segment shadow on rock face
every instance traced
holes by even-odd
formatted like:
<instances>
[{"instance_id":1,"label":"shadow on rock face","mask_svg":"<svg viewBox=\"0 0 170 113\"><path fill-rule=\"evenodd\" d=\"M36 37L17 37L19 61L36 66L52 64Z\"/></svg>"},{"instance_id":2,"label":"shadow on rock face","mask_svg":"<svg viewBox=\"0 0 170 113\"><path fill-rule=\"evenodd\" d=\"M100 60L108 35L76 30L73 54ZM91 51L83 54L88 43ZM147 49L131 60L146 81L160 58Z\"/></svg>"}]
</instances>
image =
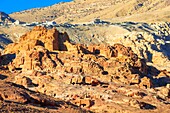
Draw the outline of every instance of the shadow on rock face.
<instances>
[{"instance_id":1,"label":"shadow on rock face","mask_svg":"<svg viewBox=\"0 0 170 113\"><path fill-rule=\"evenodd\" d=\"M0 66L7 65L11 62L12 62L13 58L14 60L16 56L15 54L7 54L0 56Z\"/></svg>"},{"instance_id":2,"label":"shadow on rock face","mask_svg":"<svg viewBox=\"0 0 170 113\"><path fill-rule=\"evenodd\" d=\"M4 49L4 47L0 45L0 49Z\"/></svg>"},{"instance_id":3,"label":"shadow on rock face","mask_svg":"<svg viewBox=\"0 0 170 113\"><path fill-rule=\"evenodd\" d=\"M170 78L168 77L162 77L154 79L155 84L155 88L157 85L158 87L165 86L168 84L170 84Z\"/></svg>"},{"instance_id":4,"label":"shadow on rock face","mask_svg":"<svg viewBox=\"0 0 170 113\"><path fill-rule=\"evenodd\" d=\"M165 44L160 44L160 48L158 50L158 47L156 45L152 44L151 47L152 49L158 52L160 52L170 60L170 55L169 51L170 45L169 43L163 43ZM163 39L165 42L170 41L170 35L166 36L162 36L164 37L162 38L160 36L153 34L152 35L154 36L155 40L162 40Z\"/></svg>"},{"instance_id":5,"label":"shadow on rock face","mask_svg":"<svg viewBox=\"0 0 170 113\"><path fill-rule=\"evenodd\" d=\"M146 51L146 53L148 57L148 62L152 62L153 54L148 51Z\"/></svg>"},{"instance_id":6,"label":"shadow on rock face","mask_svg":"<svg viewBox=\"0 0 170 113\"><path fill-rule=\"evenodd\" d=\"M0 48L3 49L5 48L5 45L7 45L11 43L13 43L13 41L5 36L4 34L0 34Z\"/></svg>"},{"instance_id":7,"label":"shadow on rock face","mask_svg":"<svg viewBox=\"0 0 170 113\"><path fill-rule=\"evenodd\" d=\"M7 38L4 34L0 34L0 51L5 49L5 47L9 44L13 42L11 39Z\"/></svg>"},{"instance_id":8,"label":"shadow on rock face","mask_svg":"<svg viewBox=\"0 0 170 113\"><path fill-rule=\"evenodd\" d=\"M144 109L149 109L147 110L151 109L150 110L156 109L156 106L146 103L142 102L141 104L142 104L141 108Z\"/></svg>"},{"instance_id":9,"label":"shadow on rock face","mask_svg":"<svg viewBox=\"0 0 170 113\"><path fill-rule=\"evenodd\" d=\"M165 85L170 84L170 80L169 76L166 75L166 71L167 73L166 69L164 74L164 71L160 71L156 68L152 66L149 66L148 70L149 74L148 72L148 77L152 80L153 84L154 87L158 87L167 86ZM150 76L151 75L153 76ZM161 75L163 76L160 76Z\"/></svg>"},{"instance_id":10,"label":"shadow on rock face","mask_svg":"<svg viewBox=\"0 0 170 113\"><path fill-rule=\"evenodd\" d=\"M3 80L7 78L7 76L3 75L0 74L0 80Z\"/></svg>"},{"instance_id":11,"label":"shadow on rock face","mask_svg":"<svg viewBox=\"0 0 170 113\"><path fill-rule=\"evenodd\" d=\"M169 53L170 44L168 44L162 45L161 43L160 47L164 56L165 56L169 59L167 60L170 60L170 51ZM170 37L169 36L169 38L170 38Z\"/></svg>"},{"instance_id":12,"label":"shadow on rock face","mask_svg":"<svg viewBox=\"0 0 170 113\"><path fill-rule=\"evenodd\" d=\"M57 110L59 109L63 106L70 106L74 111L74 109L80 112L84 113L86 111L78 107L68 102L66 102L61 100L55 99L49 96L39 93L35 92L25 88L22 86L14 83L8 82L0 82L0 99L3 101L10 103L12 102L13 104L20 105L20 104L25 105L32 105L49 109ZM26 109L22 111L22 112L26 110ZM62 112L66 113L65 111ZM65 110L67 109L62 109ZM11 108L10 110L12 110Z\"/></svg>"},{"instance_id":13,"label":"shadow on rock face","mask_svg":"<svg viewBox=\"0 0 170 113\"><path fill-rule=\"evenodd\" d=\"M8 38L5 38L7 37L3 34L0 34L0 41L6 44L12 43L13 41Z\"/></svg>"}]
</instances>

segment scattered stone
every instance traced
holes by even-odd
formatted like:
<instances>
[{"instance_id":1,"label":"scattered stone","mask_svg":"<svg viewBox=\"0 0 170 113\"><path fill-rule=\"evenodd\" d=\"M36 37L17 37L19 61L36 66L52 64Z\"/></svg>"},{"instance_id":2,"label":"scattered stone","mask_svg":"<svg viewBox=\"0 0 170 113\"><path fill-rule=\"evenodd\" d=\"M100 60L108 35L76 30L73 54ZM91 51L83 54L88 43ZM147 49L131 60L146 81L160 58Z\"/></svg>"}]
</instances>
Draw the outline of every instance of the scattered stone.
<instances>
[{"instance_id":1,"label":"scattered stone","mask_svg":"<svg viewBox=\"0 0 170 113\"><path fill-rule=\"evenodd\" d=\"M170 97L170 89L168 88L161 88L160 93L165 97Z\"/></svg>"},{"instance_id":2,"label":"scattered stone","mask_svg":"<svg viewBox=\"0 0 170 113\"><path fill-rule=\"evenodd\" d=\"M74 100L74 103L79 106L82 107L87 108L91 107L92 103L93 102L89 99L78 99Z\"/></svg>"},{"instance_id":3,"label":"scattered stone","mask_svg":"<svg viewBox=\"0 0 170 113\"><path fill-rule=\"evenodd\" d=\"M140 84L138 85L142 88L151 88L153 86L152 83L152 82L149 78L145 77L143 79L142 77Z\"/></svg>"},{"instance_id":4,"label":"scattered stone","mask_svg":"<svg viewBox=\"0 0 170 113\"><path fill-rule=\"evenodd\" d=\"M19 76L15 77L15 83L18 84L19 84L27 88L31 86L32 84L33 86L32 80L30 78L23 76Z\"/></svg>"},{"instance_id":5,"label":"scattered stone","mask_svg":"<svg viewBox=\"0 0 170 113\"><path fill-rule=\"evenodd\" d=\"M129 101L130 106L137 108L141 109L139 108L141 108L140 102L136 100L132 99Z\"/></svg>"}]
</instances>

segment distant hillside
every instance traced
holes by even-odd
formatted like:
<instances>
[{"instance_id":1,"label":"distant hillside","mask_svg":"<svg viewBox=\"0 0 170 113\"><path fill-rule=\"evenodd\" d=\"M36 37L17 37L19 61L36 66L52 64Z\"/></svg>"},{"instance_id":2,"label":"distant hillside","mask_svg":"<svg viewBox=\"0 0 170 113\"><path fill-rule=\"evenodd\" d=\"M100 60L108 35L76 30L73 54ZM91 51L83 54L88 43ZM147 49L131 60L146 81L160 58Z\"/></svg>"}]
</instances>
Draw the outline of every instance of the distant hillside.
<instances>
[{"instance_id":1,"label":"distant hillside","mask_svg":"<svg viewBox=\"0 0 170 113\"><path fill-rule=\"evenodd\" d=\"M10 43L12 43L12 40L8 38L3 34L0 34L0 51L4 49L6 46L7 45Z\"/></svg>"},{"instance_id":2,"label":"distant hillside","mask_svg":"<svg viewBox=\"0 0 170 113\"><path fill-rule=\"evenodd\" d=\"M9 16L9 15L5 13L0 11L0 22L6 22L4 21L9 22L14 22L15 20Z\"/></svg>"},{"instance_id":3,"label":"distant hillside","mask_svg":"<svg viewBox=\"0 0 170 113\"><path fill-rule=\"evenodd\" d=\"M78 23L91 21L95 19L96 18L118 22L127 21L140 21L144 22L153 21L170 21L170 0L106 0L75 0L75 1L63 3L56 4L48 7L41 8L37 8L14 13L9 15L13 18L21 21L30 22L36 21L40 22L45 21L50 21L54 20L58 23L70 22L74 23Z\"/></svg>"}]
</instances>

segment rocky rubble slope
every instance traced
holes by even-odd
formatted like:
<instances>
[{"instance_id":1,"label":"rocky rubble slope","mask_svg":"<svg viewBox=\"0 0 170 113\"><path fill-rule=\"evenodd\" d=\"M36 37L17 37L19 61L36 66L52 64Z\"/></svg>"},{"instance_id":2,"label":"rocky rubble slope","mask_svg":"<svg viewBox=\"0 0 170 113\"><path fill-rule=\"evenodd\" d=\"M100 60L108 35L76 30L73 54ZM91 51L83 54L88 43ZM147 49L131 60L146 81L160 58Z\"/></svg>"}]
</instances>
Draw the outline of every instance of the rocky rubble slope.
<instances>
[{"instance_id":1,"label":"rocky rubble slope","mask_svg":"<svg viewBox=\"0 0 170 113\"><path fill-rule=\"evenodd\" d=\"M3 34L0 34L0 51L2 51L6 46L7 45L13 42L12 41L12 40L8 38Z\"/></svg>"},{"instance_id":2,"label":"rocky rubble slope","mask_svg":"<svg viewBox=\"0 0 170 113\"><path fill-rule=\"evenodd\" d=\"M103 22L96 24L90 24L82 26L76 26L71 28L57 27L60 31L66 31L70 37L71 41L78 43L89 44L101 44L101 43L105 44L112 45L116 43L120 43L126 46L127 46L131 47L134 52L139 56L137 57L143 58L149 63L155 66L159 69L163 70L164 69L170 70L169 63L169 57L170 59L169 52L169 48L170 28L170 23L166 22L152 23L137 23L133 22L115 23L101 23Z\"/></svg>"},{"instance_id":3,"label":"rocky rubble slope","mask_svg":"<svg viewBox=\"0 0 170 113\"><path fill-rule=\"evenodd\" d=\"M170 24L165 22L161 22L163 23L153 23L140 25L139 23L137 26L139 28L134 28L134 26L132 25L125 25L124 28L131 31L130 33L126 34L123 35L125 36L116 36L113 38L109 37L105 39L107 39L107 43L113 44L116 43L120 43L126 46L130 46L135 53L141 58L142 58L146 59L149 63L154 65L155 66L159 69L165 69L170 70L169 63L170 65L170 60L169 62L170 57L169 50L170 44L169 40L170 36Z\"/></svg>"},{"instance_id":4,"label":"rocky rubble slope","mask_svg":"<svg viewBox=\"0 0 170 113\"><path fill-rule=\"evenodd\" d=\"M1 68L6 69L14 73L19 73L11 81L24 87L37 92L40 92L53 97L62 99L87 110L94 112L121 112L119 113L128 112L159 112L163 111L168 113L170 110L169 102L170 92L170 73L165 70L158 70L152 66L148 66L144 60L138 57L138 55L134 53L132 49L121 44L117 44L109 45L105 44L93 45L74 44L70 42L69 36L65 33L61 33L54 29L47 29L43 27L34 27L34 29L21 37L18 43L9 44L5 49L1 58Z\"/></svg>"},{"instance_id":5,"label":"rocky rubble slope","mask_svg":"<svg viewBox=\"0 0 170 113\"><path fill-rule=\"evenodd\" d=\"M2 80L4 75L2 75L0 75L0 112L3 113L12 112L19 113L23 112L35 113L33 112L40 113L49 113L72 112L80 112L78 113L85 112L85 111L78 108L69 103L64 102L64 101L47 96L27 89L20 85L11 82L5 81L7 80ZM10 73L8 72L9 78L15 73ZM4 71L0 70L0 73L2 74L2 73L4 74ZM6 72L5 72L6 75L8 73Z\"/></svg>"}]
</instances>

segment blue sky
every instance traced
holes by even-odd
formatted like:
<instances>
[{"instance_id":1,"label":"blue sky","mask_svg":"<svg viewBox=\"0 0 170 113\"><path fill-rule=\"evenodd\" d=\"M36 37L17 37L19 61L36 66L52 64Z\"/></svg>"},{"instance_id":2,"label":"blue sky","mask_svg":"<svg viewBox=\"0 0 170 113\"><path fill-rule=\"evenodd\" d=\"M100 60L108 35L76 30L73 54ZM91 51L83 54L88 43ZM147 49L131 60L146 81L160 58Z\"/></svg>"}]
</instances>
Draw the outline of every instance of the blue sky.
<instances>
[{"instance_id":1,"label":"blue sky","mask_svg":"<svg viewBox=\"0 0 170 113\"><path fill-rule=\"evenodd\" d=\"M0 11L2 11L9 14L13 12L21 11L24 10L32 8L43 7L48 6L61 2L67 2L72 0L1 0L0 3Z\"/></svg>"}]
</instances>

